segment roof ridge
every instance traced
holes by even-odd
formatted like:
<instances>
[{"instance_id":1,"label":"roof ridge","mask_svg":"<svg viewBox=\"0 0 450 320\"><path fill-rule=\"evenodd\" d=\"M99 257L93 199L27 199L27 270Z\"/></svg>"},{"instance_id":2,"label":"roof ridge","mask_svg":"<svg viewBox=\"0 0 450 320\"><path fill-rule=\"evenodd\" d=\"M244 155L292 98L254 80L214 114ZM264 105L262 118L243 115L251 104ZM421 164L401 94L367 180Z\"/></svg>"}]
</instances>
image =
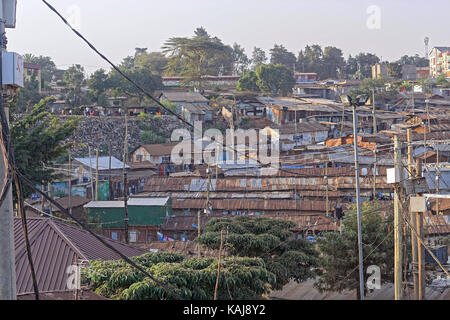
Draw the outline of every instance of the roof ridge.
<instances>
[{"instance_id":1,"label":"roof ridge","mask_svg":"<svg viewBox=\"0 0 450 320\"><path fill-rule=\"evenodd\" d=\"M81 252L81 250L71 241L57 225L59 222L54 221L50 219L49 219L48 223L50 226L52 228L60 235L73 250L83 258L83 259L88 260L85 254ZM67 224L64 224L64 225L74 229L80 230L81 232L81 229L76 228Z\"/></svg>"}]
</instances>

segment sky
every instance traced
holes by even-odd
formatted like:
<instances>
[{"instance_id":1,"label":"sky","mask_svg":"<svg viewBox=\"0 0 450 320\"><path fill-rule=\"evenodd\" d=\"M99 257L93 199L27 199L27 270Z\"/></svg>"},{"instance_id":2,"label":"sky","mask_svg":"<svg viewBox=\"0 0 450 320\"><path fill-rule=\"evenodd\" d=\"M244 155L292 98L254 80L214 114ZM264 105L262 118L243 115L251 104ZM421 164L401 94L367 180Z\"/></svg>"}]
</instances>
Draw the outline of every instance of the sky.
<instances>
[{"instance_id":1,"label":"sky","mask_svg":"<svg viewBox=\"0 0 450 320\"><path fill-rule=\"evenodd\" d=\"M425 55L424 37L430 37L430 49L434 46L450 46L450 1L446 0L257 0L61 0L47 0L102 52L115 63L120 63L124 57L133 54L136 47L144 47L151 51L160 51L165 41L171 37L191 37L195 28L203 26L211 36L216 36L229 46L235 42L244 47L249 57L255 46L264 49L267 55L274 44L281 44L296 54L307 45L335 46L343 50L345 57L363 52L375 53L384 60L395 60L404 55ZM40 0L18 0L16 29L7 29L8 50L23 54L28 53L52 57L58 68L65 69L74 64L82 64L89 74L102 67L109 70L109 66L88 47Z\"/></svg>"}]
</instances>

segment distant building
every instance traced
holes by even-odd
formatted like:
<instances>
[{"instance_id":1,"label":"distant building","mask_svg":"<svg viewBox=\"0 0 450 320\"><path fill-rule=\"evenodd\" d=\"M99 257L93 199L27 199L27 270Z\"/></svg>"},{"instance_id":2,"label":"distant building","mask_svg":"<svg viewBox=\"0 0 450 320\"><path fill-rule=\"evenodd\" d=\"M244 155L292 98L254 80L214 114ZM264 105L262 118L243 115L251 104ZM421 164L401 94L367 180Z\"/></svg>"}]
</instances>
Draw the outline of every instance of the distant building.
<instances>
[{"instance_id":1,"label":"distant building","mask_svg":"<svg viewBox=\"0 0 450 320\"><path fill-rule=\"evenodd\" d=\"M24 80L27 81L31 81L34 75L35 79L39 82L39 88L38 86L39 93L41 93L43 88L42 83L42 71L43 67L39 65L25 62L24 65Z\"/></svg>"},{"instance_id":2,"label":"distant building","mask_svg":"<svg viewBox=\"0 0 450 320\"><path fill-rule=\"evenodd\" d=\"M157 233L164 222L166 218L172 215L172 202L170 198L130 198L127 203L128 209L128 238L130 243L145 243L159 240ZM120 241L125 240L124 207L124 201L92 201L84 206L87 211L90 218L102 224L103 235L113 240Z\"/></svg>"},{"instance_id":3,"label":"distant building","mask_svg":"<svg viewBox=\"0 0 450 320\"><path fill-rule=\"evenodd\" d=\"M407 64L403 64L405 65L402 65L402 80L416 80L417 78L417 69L416 65Z\"/></svg>"},{"instance_id":4,"label":"distant building","mask_svg":"<svg viewBox=\"0 0 450 320\"><path fill-rule=\"evenodd\" d=\"M428 67L417 67L416 70L416 80L426 79L429 78L430 74L430 68Z\"/></svg>"},{"instance_id":5,"label":"distant building","mask_svg":"<svg viewBox=\"0 0 450 320\"><path fill-rule=\"evenodd\" d=\"M315 83L317 80L317 73L296 73L295 76L296 84Z\"/></svg>"},{"instance_id":6,"label":"distant building","mask_svg":"<svg viewBox=\"0 0 450 320\"><path fill-rule=\"evenodd\" d=\"M430 61L430 77L435 78L440 75L444 75L448 78L450 78L450 47L434 47L431 51L429 55Z\"/></svg>"},{"instance_id":7,"label":"distant building","mask_svg":"<svg viewBox=\"0 0 450 320\"><path fill-rule=\"evenodd\" d=\"M387 78L389 77L388 72L388 68L387 64L383 63L377 63L376 65L372 66L372 79L377 79L383 77L383 78Z\"/></svg>"}]
</instances>

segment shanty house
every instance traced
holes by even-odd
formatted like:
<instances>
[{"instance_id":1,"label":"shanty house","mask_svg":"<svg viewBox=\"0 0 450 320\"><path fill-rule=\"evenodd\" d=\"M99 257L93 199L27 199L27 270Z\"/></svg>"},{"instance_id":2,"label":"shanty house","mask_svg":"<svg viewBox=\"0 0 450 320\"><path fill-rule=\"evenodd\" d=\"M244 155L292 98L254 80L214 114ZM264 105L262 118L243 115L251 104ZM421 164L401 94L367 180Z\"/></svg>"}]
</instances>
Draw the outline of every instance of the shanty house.
<instances>
[{"instance_id":1,"label":"shanty house","mask_svg":"<svg viewBox=\"0 0 450 320\"><path fill-rule=\"evenodd\" d=\"M157 233L161 224L163 224L167 216L172 216L172 203L170 197L164 198L131 198L127 201L128 213L128 233L129 242L137 242L144 243L157 240ZM114 240L125 241L125 206L124 201L93 201L83 206L87 211L90 218L101 223L104 235Z\"/></svg>"}]
</instances>

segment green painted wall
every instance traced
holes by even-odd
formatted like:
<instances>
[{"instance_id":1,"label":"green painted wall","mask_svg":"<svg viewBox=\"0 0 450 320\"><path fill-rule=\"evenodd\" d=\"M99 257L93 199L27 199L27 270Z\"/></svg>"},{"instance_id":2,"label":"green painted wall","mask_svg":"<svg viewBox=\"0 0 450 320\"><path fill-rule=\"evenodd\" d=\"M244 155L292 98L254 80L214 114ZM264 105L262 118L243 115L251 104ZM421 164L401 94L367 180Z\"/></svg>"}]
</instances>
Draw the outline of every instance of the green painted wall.
<instances>
[{"instance_id":1,"label":"green painted wall","mask_svg":"<svg viewBox=\"0 0 450 320\"><path fill-rule=\"evenodd\" d=\"M157 226L164 223L166 216L166 210L168 215L172 215L171 199L169 200L166 206L128 206L129 226ZM95 222L101 222L103 228L124 228L124 208L88 208L88 216Z\"/></svg>"}]
</instances>

